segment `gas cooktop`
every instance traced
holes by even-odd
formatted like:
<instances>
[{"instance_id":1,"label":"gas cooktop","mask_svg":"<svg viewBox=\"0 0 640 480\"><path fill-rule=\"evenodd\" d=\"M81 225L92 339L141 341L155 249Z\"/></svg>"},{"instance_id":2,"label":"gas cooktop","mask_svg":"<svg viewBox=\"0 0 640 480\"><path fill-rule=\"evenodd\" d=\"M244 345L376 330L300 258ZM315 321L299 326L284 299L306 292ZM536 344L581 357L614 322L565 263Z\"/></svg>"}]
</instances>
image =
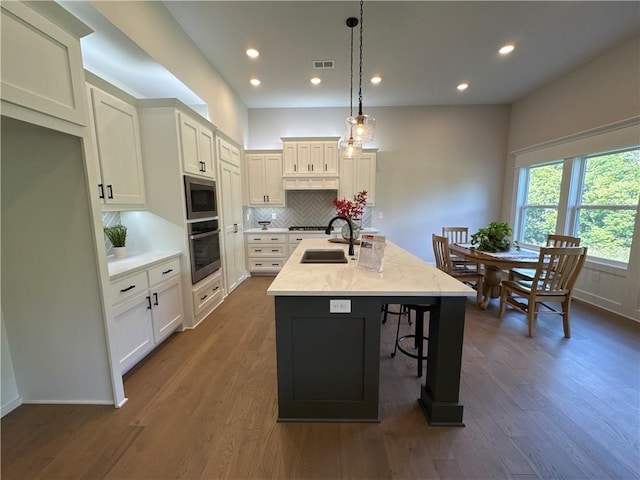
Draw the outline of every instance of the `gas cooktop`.
<instances>
[{"instance_id":1,"label":"gas cooktop","mask_svg":"<svg viewBox=\"0 0 640 480\"><path fill-rule=\"evenodd\" d=\"M292 226L288 227L289 231L324 231L326 230L326 226ZM333 226L331 229L333 230Z\"/></svg>"}]
</instances>

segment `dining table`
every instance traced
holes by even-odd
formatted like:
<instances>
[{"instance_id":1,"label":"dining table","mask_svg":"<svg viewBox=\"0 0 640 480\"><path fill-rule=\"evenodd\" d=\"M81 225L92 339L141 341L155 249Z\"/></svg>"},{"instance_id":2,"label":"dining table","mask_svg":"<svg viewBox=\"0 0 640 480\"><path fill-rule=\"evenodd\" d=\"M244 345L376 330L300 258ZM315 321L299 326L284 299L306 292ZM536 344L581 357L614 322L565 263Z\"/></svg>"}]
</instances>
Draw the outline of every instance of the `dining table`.
<instances>
[{"instance_id":1,"label":"dining table","mask_svg":"<svg viewBox=\"0 0 640 480\"><path fill-rule=\"evenodd\" d=\"M512 246L507 250L499 252L493 252L481 251L477 249L470 243L453 243L449 245L450 253L469 262L484 265L484 270L482 300L480 306L481 310L486 308L491 298L496 298L500 296L500 292L502 279L502 271L507 271L516 268L535 268L537 264L539 255L538 251Z\"/></svg>"}]
</instances>

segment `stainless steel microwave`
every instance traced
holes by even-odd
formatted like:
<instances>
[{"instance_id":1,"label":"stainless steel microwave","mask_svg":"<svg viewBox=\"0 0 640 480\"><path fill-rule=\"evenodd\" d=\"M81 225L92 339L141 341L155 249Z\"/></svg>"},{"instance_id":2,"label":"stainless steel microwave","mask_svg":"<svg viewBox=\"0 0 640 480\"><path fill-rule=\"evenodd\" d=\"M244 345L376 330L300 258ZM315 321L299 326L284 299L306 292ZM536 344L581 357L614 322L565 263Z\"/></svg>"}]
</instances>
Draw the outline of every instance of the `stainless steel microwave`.
<instances>
[{"instance_id":1,"label":"stainless steel microwave","mask_svg":"<svg viewBox=\"0 0 640 480\"><path fill-rule=\"evenodd\" d=\"M188 220L207 218L213 218L218 216L216 193L216 181L185 175L184 178L186 202L186 215Z\"/></svg>"}]
</instances>

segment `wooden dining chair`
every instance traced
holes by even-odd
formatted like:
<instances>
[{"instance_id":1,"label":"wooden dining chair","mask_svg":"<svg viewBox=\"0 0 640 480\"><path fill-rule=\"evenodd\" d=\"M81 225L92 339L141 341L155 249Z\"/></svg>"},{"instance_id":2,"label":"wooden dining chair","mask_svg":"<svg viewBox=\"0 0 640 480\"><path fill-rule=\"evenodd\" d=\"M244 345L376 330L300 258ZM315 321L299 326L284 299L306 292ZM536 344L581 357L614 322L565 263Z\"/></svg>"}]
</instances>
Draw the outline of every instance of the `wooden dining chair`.
<instances>
[{"instance_id":1,"label":"wooden dining chair","mask_svg":"<svg viewBox=\"0 0 640 480\"><path fill-rule=\"evenodd\" d=\"M546 240L546 247L576 247L580 246L581 238L563 235L549 234ZM514 280L516 279L532 281L535 273L535 269L515 268L509 271L509 280Z\"/></svg>"},{"instance_id":2,"label":"wooden dining chair","mask_svg":"<svg viewBox=\"0 0 640 480\"><path fill-rule=\"evenodd\" d=\"M464 244L469 243L469 238L468 227L442 227L442 236L447 238L449 244L455 243L458 244ZM452 253L450 255L454 266L465 266L469 268L474 268L479 271L479 266L477 263L464 259Z\"/></svg>"},{"instance_id":3,"label":"wooden dining chair","mask_svg":"<svg viewBox=\"0 0 640 480\"><path fill-rule=\"evenodd\" d=\"M483 274L476 269L464 265L454 264L451 257L449 249L449 241L447 237L434 234L432 236L433 247L436 263L436 267L453 277L464 283L473 284L477 291L477 303L479 307L482 303L483 291Z\"/></svg>"},{"instance_id":4,"label":"wooden dining chair","mask_svg":"<svg viewBox=\"0 0 640 480\"><path fill-rule=\"evenodd\" d=\"M500 301L499 318L503 316L507 304L526 314L528 318L528 330L530 338L534 336L534 325L538 314L545 313L561 314L563 319L564 335L567 339L571 336L570 321L570 305L573 287L584 263L588 249L584 247L541 247L537 264L532 280L508 280L503 282ZM559 310L550 306L545 302L560 302L561 309ZM549 311L539 311L540 306L544 307Z\"/></svg>"}]
</instances>

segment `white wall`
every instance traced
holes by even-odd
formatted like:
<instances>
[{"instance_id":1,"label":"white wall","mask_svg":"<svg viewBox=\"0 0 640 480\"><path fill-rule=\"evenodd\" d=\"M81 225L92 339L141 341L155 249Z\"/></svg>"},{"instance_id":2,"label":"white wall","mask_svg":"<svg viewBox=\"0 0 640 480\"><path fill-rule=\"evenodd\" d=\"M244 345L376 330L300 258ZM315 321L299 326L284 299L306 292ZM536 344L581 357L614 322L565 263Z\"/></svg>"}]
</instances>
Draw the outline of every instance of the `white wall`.
<instances>
[{"instance_id":1,"label":"white wall","mask_svg":"<svg viewBox=\"0 0 640 480\"><path fill-rule=\"evenodd\" d=\"M509 130L509 151L525 148L612 124L640 115L640 36L536 91L512 105L512 112ZM576 297L615 312L640 321L640 229L638 225L640 218L638 213L628 270L619 269L588 262L576 286ZM509 154L504 187L503 216L513 221L515 157Z\"/></svg>"},{"instance_id":2,"label":"white wall","mask_svg":"<svg viewBox=\"0 0 640 480\"><path fill-rule=\"evenodd\" d=\"M19 395L9 343L6 332L4 321L0 310L1 336L0 355L1 353L0 364L1 370L0 374L1 388L1 409L0 416L4 416L22 403L22 401Z\"/></svg>"},{"instance_id":3,"label":"white wall","mask_svg":"<svg viewBox=\"0 0 640 480\"><path fill-rule=\"evenodd\" d=\"M473 232L490 221L499 219L508 135L509 107L500 105L485 106L365 108L365 112L376 117L376 140L371 146L378 148L377 165L376 201L372 224L395 243L428 261L433 261L431 234L440 232L444 225L467 225ZM341 135L348 110L344 108L320 109L249 109L249 135L248 144L250 149L281 148L280 136L318 136ZM383 213L384 219L378 219L378 213Z\"/></svg>"},{"instance_id":4,"label":"white wall","mask_svg":"<svg viewBox=\"0 0 640 480\"><path fill-rule=\"evenodd\" d=\"M209 114L209 119L213 123L229 137L242 145L246 136L247 124L247 110L234 92L208 61L169 13L161 2L153 1L148 2L140 1L115 2L91 1L93 6L112 23L153 58L167 69L207 103Z\"/></svg>"},{"instance_id":5,"label":"white wall","mask_svg":"<svg viewBox=\"0 0 640 480\"><path fill-rule=\"evenodd\" d=\"M85 162L80 138L11 120L2 117L2 212L2 314L19 392L24 403L90 403L113 404L114 398L110 374L99 277L96 262L95 239L85 177ZM3 370L3 393L5 387Z\"/></svg>"}]
</instances>

